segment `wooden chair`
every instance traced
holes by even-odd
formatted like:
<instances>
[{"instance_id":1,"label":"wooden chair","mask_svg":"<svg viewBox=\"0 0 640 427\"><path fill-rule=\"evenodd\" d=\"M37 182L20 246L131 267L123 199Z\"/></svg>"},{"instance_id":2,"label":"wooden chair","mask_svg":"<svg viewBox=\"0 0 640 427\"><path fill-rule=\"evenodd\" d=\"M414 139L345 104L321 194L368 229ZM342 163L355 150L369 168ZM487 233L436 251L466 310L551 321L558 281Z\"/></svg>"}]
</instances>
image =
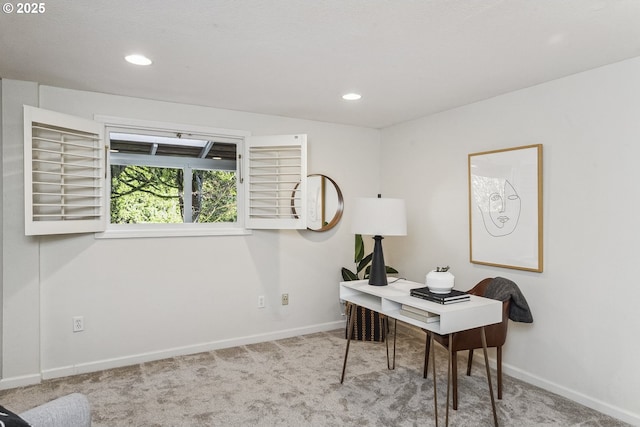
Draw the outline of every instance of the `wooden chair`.
<instances>
[{"instance_id":1,"label":"wooden chair","mask_svg":"<svg viewBox=\"0 0 640 427\"><path fill-rule=\"evenodd\" d=\"M482 348L480 328L476 328L455 333L452 336L452 368L453 410L457 409L458 403L457 372L457 351L469 350L467 369L467 375L471 375L471 370L473 354L473 349ZM497 351L497 369L498 399L502 399L502 347L506 340L509 316L509 310L510 300L503 301L502 322L485 327L487 347L496 347ZM469 294L483 296L488 286L492 282L493 278L487 278L478 283L475 287L468 291ZM429 334L432 332L424 330L427 334L424 363L423 378L427 377L430 346ZM449 348L449 335L443 335L433 334L434 340L438 342L447 349Z\"/></svg>"}]
</instances>

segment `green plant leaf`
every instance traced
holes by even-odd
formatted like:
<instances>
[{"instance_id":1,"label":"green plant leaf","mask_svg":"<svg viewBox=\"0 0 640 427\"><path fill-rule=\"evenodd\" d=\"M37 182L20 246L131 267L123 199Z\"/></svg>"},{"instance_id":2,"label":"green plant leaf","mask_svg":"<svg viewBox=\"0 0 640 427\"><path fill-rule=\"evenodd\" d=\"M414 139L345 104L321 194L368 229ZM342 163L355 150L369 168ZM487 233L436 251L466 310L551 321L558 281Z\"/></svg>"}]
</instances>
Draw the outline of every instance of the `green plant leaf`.
<instances>
[{"instance_id":1,"label":"green plant leaf","mask_svg":"<svg viewBox=\"0 0 640 427\"><path fill-rule=\"evenodd\" d=\"M357 273L359 273L371 262L373 254L372 253L361 259L357 267Z\"/></svg>"},{"instance_id":2,"label":"green plant leaf","mask_svg":"<svg viewBox=\"0 0 640 427\"><path fill-rule=\"evenodd\" d=\"M361 262L364 256L364 245L363 241L362 236L361 234L356 234L355 237L355 252L354 261L356 264Z\"/></svg>"},{"instance_id":3,"label":"green plant leaf","mask_svg":"<svg viewBox=\"0 0 640 427\"><path fill-rule=\"evenodd\" d=\"M343 267L341 270L343 280L346 281L350 281L357 280L359 279L357 275L351 271Z\"/></svg>"},{"instance_id":4,"label":"green plant leaf","mask_svg":"<svg viewBox=\"0 0 640 427\"><path fill-rule=\"evenodd\" d=\"M399 272L394 268L389 266L385 266L386 272L386 274L396 274ZM370 275L371 266L369 264L365 270L364 279L368 279Z\"/></svg>"}]
</instances>

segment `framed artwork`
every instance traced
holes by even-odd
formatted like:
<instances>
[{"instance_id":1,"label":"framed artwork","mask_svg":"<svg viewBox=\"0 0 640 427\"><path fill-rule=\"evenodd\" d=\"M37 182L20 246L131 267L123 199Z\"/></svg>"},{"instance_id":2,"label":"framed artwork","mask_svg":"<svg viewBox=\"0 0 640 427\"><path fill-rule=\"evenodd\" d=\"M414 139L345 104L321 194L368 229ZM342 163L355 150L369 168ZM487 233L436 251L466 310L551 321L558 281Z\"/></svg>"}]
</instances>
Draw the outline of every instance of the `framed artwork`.
<instances>
[{"instance_id":1,"label":"framed artwork","mask_svg":"<svg viewBox=\"0 0 640 427\"><path fill-rule=\"evenodd\" d=\"M538 144L470 154L468 158L469 192L470 262L480 264L537 272L543 272L543 242L542 197L542 145Z\"/></svg>"}]
</instances>

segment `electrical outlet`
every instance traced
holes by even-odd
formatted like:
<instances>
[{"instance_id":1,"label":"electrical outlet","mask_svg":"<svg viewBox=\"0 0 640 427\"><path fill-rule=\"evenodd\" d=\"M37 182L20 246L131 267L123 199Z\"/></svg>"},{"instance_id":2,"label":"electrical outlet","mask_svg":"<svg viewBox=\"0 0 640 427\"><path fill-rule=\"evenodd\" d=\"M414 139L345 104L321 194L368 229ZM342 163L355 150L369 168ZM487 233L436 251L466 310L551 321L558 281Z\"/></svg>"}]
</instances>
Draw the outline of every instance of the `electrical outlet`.
<instances>
[{"instance_id":1,"label":"electrical outlet","mask_svg":"<svg viewBox=\"0 0 640 427\"><path fill-rule=\"evenodd\" d=\"M289 298L288 293L283 293L281 297L281 301L282 305L288 305L289 303Z\"/></svg>"},{"instance_id":2,"label":"electrical outlet","mask_svg":"<svg viewBox=\"0 0 640 427\"><path fill-rule=\"evenodd\" d=\"M265 297L263 296L259 296L258 299L258 308L264 308L265 306Z\"/></svg>"},{"instance_id":3,"label":"electrical outlet","mask_svg":"<svg viewBox=\"0 0 640 427\"><path fill-rule=\"evenodd\" d=\"M72 318L72 322L73 326L72 328L73 332L82 332L84 329L84 321L83 316L76 316Z\"/></svg>"}]
</instances>

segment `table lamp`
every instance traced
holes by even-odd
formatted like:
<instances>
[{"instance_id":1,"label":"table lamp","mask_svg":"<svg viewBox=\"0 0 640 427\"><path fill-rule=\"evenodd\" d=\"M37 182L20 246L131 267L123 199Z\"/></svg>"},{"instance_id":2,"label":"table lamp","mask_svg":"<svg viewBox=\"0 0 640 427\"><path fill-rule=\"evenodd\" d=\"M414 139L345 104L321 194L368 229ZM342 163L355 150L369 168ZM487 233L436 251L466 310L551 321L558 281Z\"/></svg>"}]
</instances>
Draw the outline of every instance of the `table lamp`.
<instances>
[{"instance_id":1,"label":"table lamp","mask_svg":"<svg viewBox=\"0 0 640 427\"><path fill-rule=\"evenodd\" d=\"M401 199L383 198L379 194L377 198L357 198L355 201L352 228L353 234L372 235L375 242L369 279L369 284L375 286L387 286L386 268L382 248L382 236L403 236L407 234L406 213L405 201Z\"/></svg>"}]
</instances>

